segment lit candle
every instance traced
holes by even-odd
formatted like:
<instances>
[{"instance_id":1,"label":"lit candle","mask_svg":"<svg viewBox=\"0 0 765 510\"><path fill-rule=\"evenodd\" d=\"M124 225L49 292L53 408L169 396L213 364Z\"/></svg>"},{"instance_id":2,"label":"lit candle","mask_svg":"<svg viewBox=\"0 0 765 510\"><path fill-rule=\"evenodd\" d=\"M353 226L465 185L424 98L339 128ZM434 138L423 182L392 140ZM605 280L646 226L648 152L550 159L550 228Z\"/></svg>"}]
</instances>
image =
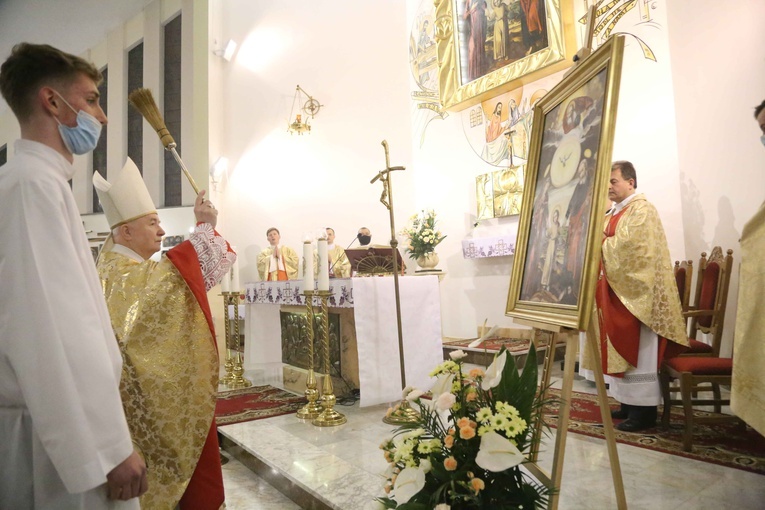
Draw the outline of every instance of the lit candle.
<instances>
[{"instance_id":1,"label":"lit candle","mask_svg":"<svg viewBox=\"0 0 765 510\"><path fill-rule=\"evenodd\" d=\"M232 272L232 276L231 291L233 292L240 293L241 289L239 272L239 268L238 261L235 261L233 265Z\"/></svg>"},{"instance_id":2,"label":"lit candle","mask_svg":"<svg viewBox=\"0 0 765 510\"><path fill-rule=\"evenodd\" d=\"M314 291L314 284L313 251L311 240L305 240L303 247L303 291Z\"/></svg>"},{"instance_id":3,"label":"lit candle","mask_svg":"<svg viewBox=\"0 0 765 510\"><path fill-rule=\"evenodd\" d=\"M221 282L221 292L225 293L230 291L231 274L231 270L230 270L224 274L222 279Z\"/></svg>"},{"instance_id":4,"label":"lit candle","mask_svg":"<svg viewBox=\"0 0 765 510\"><path fill-rule=\"evenodd\" d=\"M318 250L318 262L319 266L318 279L318 291L329 291L329 272L328 257L327 242L326 238L321 238L317 240Z\"/></svg>"}]
</instances>

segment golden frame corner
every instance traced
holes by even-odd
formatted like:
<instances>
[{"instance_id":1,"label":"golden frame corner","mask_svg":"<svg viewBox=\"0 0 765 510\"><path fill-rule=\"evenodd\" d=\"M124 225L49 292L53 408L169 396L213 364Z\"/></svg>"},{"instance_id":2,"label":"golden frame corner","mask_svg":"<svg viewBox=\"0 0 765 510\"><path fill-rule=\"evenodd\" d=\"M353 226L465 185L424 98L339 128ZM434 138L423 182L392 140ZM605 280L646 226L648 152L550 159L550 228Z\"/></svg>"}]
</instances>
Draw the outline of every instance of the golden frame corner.
<instances>
[{"instance_id":1,"label":"golden frame corner","mask_svg":"<svg viewBox=\"0 0 765 510\"><path fill-rule=\"evenodd\" d=\"M469 82L464 79L460 64L461 60L460 49L464 47L463 35L459 30L461 14L457 11L464 8L467 0L435 0L435 24L434 31L437 44L439 96L442 107L446 110L459 111L500 93L534 81L571 66L573 55L577 52L573 10L573 3L566 0L542 0L546 10L547 46L527 56L518 59L500 68L487 73Z\"/></svg>"}]
</instances>

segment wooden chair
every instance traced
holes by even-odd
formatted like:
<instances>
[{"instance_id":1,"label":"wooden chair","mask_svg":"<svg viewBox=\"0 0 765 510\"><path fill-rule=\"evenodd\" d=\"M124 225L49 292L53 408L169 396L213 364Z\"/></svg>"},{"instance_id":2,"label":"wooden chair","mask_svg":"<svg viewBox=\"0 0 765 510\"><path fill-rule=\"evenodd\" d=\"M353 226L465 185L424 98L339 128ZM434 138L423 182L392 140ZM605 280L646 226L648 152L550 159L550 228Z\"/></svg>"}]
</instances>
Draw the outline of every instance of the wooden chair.
<instances>
[{"instance_id":1,"label":"wooden chair","mask_svg":"<svg viewBox=\"0 0 765 510\"><path fill-rule=\"evenodd\" d=\"M731 272L733 263L732 250L727 250L727 254L724 258L721 247L715 246L708 259L705 252L702 253L698 267L698 273L693 304L683 308L683 315L690 324L689 337L691 349L683 355L704 356L719 356L723 330ZM711 335L712 343L708 344L697 339L699 332ZM687 279L688 288L691 280ZM678 276L676 272L676 281Z\"/></svg>"},{"instance_id":2,"label":"wooden chair","mask_svg":"<svg viewBox=\"0 0 765 510\"><path fill-rule=\"evenodd\" d=\"M720 358L719 355L732 262L732 250L727 250L727 256L723 258L721 247L715 247L708 260L703 252L701 257L695 295L695 306L689 306L683 315L691 320L690 325L692 349L690 355L685 355L666 360L662 364L660 371L660 380L664 403L664 411L662 417L662 427L669 427L671 405L682 404L684 416L683 449L691 452L694 423L699 423L741 421L733 415L709 417L693 417L693 405L713 405L715 413L720 413L722 405L728 405L730 400L721 398L720 385L730 385L732 380L732 358ZM694 339L699 331L712 335L712 346ZM699 393L712 391L712 398L700 398ZM680 391L680 400L672 399L670 393ZM670 387L671 382L677 380L680 387Z\"/></svg>"},{"instance_id":3,"label":"wooden chair","mask_svg":"<svg viewBox=\"0 0 765 510\"><path fill-rule=\"evenodd\" d=\"M736 416L726 415L703 417L695 417L693 413L693 405L713 405L715 413L721 413L721 405L729 405L730 399L722 399L719 385L730 385L732 381L732 374L733 362L732 358L723 358L708 356L681 356L663 361L660 373L660 379L664 403L664 408L662 416L662 426L668 429L670 420L670 409L673 404L682 404L684 415L683 449L691 452L694 424L699 423L741 422ZM670 380L679 380L680 400L671 400L670 395ZM711 399L698 397L698 392L711 390L713 395Z\"/></svg>"}]
</instances>

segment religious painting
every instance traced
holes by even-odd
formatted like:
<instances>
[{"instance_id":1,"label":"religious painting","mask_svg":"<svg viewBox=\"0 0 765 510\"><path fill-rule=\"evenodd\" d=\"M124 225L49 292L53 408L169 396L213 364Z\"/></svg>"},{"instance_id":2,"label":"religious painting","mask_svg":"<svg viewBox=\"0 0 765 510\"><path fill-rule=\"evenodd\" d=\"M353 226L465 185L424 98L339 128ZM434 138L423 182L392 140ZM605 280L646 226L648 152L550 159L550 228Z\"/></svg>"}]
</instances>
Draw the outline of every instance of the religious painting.
<instances>
[{"instance_id":1,"label":"religious painting","mask_svg":"<svg viewBox=\"0 0 765 510\"><path fill-rule=\"evenodd\" d=\"M559 0L436 0L435 35L437 47L440 102L445 109L461 110L500 91L520 86L570 66L576 49L572 3Z\"/></svg>"},{"instance_id":2,"label":"religious painting","mask_svg":"<svg viewBox=\"0 0 765 510\"><path fill-rule=\"evenodd\" d=\"M601 223L606 205L624 39L616 35L580 64L535 106L533 127L516 251L506 311L506 315L582 330L586 328L591 309L600 257Z\"/></svg>"}]
</instances>

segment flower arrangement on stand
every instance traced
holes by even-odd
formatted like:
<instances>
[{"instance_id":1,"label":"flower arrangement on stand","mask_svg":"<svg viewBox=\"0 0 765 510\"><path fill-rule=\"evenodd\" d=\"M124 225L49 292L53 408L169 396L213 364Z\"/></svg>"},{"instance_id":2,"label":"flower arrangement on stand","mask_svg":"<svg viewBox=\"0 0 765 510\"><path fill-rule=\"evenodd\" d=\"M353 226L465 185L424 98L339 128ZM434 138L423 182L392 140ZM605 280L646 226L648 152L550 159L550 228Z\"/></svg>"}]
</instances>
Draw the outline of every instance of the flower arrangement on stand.
<instances>
[{"instance_id":1,"label":"flower arrangement on stand","mask_svg":"<svg viewBox=\"0 0 765 510\"><path fill-rule=\"evenodd\" d=\"M385 507L405 510L510 509L546 508L550 489L525 472L520 467L532 445L534 423L541 418L542 401L537 391L537 372L536 353L532 344L523 370L520 375L504 347L484 373L479 367L463 373L464 351L453 351L451 358L438 366L430 375L437 377L429 401L420 390L410 390L406 398L421 407L420 422L399 427L392 438L384 441L381 447L389 464L384 487L387 496L377 499Z\"/></svg>"},{"instance_id":2,"label":"flower arrangement on stand","mask_svg":"<svg viewBox=\"0 0 765 510\"><path fill-rule=\"evenodd\" d=\"M411 258L415 260L424 258L435 252L435 247L447 237L436 229L436 213L432 210L422 210L421 212L410 217L408 226L400 233L406 237L408 241L408 245L405 250Z\"/></svg>"}]
</instances>

